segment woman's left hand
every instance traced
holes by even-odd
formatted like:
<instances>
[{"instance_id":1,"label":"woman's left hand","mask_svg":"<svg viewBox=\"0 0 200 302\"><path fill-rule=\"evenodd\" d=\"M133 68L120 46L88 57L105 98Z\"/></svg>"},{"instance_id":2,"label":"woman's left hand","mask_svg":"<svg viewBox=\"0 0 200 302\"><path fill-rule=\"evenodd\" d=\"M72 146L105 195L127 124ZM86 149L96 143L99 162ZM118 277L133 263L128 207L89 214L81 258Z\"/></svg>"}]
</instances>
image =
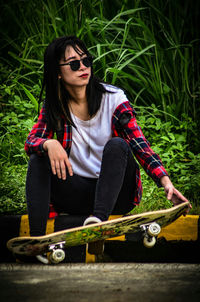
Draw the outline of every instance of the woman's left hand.
<instances>
[{"instance_id":1,"label":"woman's left hand","mask_svg":"<svg viewBox=\"0 0 200 302\"><path fill-rule=\"evenodd\" d=\"M163 176L160 181L163 187L166 194L168 200L169 200L174 204L172 205L177 205L184 202L188 202L188 201L173 185L171 181L168 176ZM189 209L193 208L192 207L191 203L190 205L189 203ZM188 211L189 213L189 210Z\"/></svg>"}]
</instances>

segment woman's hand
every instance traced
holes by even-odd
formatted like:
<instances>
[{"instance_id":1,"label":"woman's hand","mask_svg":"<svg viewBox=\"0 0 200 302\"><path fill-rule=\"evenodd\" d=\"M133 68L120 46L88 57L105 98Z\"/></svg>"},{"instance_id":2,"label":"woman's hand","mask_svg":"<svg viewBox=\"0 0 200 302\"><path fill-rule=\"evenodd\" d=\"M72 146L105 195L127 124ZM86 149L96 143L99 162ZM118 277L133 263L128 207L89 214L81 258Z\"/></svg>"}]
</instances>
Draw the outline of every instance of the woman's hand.
<instances>
[{"instance_id":1,"label":"woman's hand","mask_svg":"<svg viewBox=\"0 0 200 302\"><path fill-rule=\"evenodd\" d=\"M173 185L168 176L163 176L160 180L161 184L164 188L165 194L166 192L167 199L171 201L174 205L177 205L184 202L188 202L188 201ZM190 203L189 206L190 210L192 207L192 206Z\"/></svg>"},{"instance_id":2,"label":"woman's hand","mask_svg":"<svg viewBox=\"0 0 200 302\"><path fill-rule=\"evenodd\" d=\"M61 177L64 181L66 178L66 166L71 177L73 174L73 172L72 167L67 154L66 152L60 143L60 142L54 139L50 139L46 141L45 141L43 145L43 149L48 152L48 154L50 161L52 172L55 176L57 173L58 178L61 179Z\"/></svg>"}]
</instances>

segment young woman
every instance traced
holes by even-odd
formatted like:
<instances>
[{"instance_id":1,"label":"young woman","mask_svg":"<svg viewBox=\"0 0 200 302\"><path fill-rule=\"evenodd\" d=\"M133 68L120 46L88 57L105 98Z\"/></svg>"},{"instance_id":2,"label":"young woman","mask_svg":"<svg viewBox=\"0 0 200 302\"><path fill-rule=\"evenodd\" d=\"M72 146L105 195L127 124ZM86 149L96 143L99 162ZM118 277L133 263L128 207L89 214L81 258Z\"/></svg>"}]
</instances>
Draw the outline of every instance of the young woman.
<instances>
[{"instance_id":1,"label":"young woman","mask_svg":"<svg viewBox=\"0 0 200 302\"><path fill-rule=\"evenodd\" d=\"M136 121L136 112L129 103L125 94L121 89L101 82L93 75L92 57L82 41L73 36L56 38L47 48L44 57L44 77L41 95L44 88L46 89L46 97L37 122L33 127L25 144L25 149L30 158L27 175L26 192L31 236L37 236L45 234L46 224L51 203L57 212L65 212L69 214L84 215L88 216L84 224L106 221L110 214L124 214L132 210L134 206L139 204L142 193L142 188L138 164L135 159L139 162L148 174L159 186L163 186L168 198L175 205L187 200L173 185L158 155L153 152Z\"/></svg>"}]
</instances>

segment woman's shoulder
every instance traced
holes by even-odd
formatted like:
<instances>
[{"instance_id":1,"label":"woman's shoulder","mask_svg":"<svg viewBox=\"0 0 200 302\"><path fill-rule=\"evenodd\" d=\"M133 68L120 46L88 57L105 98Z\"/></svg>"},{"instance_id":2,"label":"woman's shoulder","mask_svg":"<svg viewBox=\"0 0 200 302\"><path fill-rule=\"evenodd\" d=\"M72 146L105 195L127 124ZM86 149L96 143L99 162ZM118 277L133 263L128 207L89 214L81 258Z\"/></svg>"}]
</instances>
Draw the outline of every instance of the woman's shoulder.
<instances>
[{"instance_id":1,"label":"woman's shoulder","mask_svg":"<svg viewBox=\"0 0 200 302\"><path fill-rule=\"evenodd\" d=\"M127 97L125 93L121 88L114 86L110 84L108 84L102 83L107 92L105 94L105 99L106 99L115 104L115 105L119 105L121 103L126 102L128 101Z\"/></svg>"},{"instance_id":2,"label":"woman's shoulder","mask_svg":"<svg viewBox=\"0 0 200 302\"><path fill-rule=\"evenodd\" d=\"M107 108L107 110L112 110L110 111L114 112L118 106L128 101L128 100L123 90L115 86L108 84L103 83L104 87L105 88L107 92L105 93L102 102L102 106L105 108L103 109Z\"/></svg>"},{"instance_id":3,"label":"woman's shoulder","mask_svg":"<svg viewBox=\"0 0 200 302\"><path fill-rule=\"evenodd\" d=\"M120 88L116 86L106 83L101 83L108 93L110 92L113 93L123 93L124 95L124 91Z\"/></svg>"}]
</instances>

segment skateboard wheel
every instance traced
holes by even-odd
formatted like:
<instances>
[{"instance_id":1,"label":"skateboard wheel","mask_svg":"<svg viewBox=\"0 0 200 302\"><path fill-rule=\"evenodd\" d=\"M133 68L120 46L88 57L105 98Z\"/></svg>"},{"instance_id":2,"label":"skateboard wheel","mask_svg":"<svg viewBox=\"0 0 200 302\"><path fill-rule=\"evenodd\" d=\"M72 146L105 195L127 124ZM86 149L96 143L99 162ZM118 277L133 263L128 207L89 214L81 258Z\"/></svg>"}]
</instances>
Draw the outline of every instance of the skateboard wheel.
<instances>
[{"instance_id":1,"label":"skateboard wheel","mask_svg":"<svg viewBox=\"0 0 200 302\"><path fill-rule=\"evenodd\" d=\"M143 240L143 243L145 247L150 248L154 246L156 242L156 238L155 237L151 237L145 236Z\"/></svg>"},{"instance_id":2,"label":"skateboard wheel","mask_svg":"<svg viewBox=\"0 0 200 302\"><path fill-rule=\"evenodd\" d=\"M49 258L52 263L56 263L55 264L60 262L64 260L65 256L65 254L64 250L60 249L55 249L57 250L52 251L52 253L51 253Z\"/></svg>"},{"instance_id":3,"label":"skateboard wheel","mask_svg":"<svg viewBox=\"0 0 200 302\"><path fill-rule=\"evenodd\" d=\"M148 230L148 234L152 236L156 236L161 232L161 228L159 224L155 223L151 223L149 226Z\"/></svg>"}]
</instances>

